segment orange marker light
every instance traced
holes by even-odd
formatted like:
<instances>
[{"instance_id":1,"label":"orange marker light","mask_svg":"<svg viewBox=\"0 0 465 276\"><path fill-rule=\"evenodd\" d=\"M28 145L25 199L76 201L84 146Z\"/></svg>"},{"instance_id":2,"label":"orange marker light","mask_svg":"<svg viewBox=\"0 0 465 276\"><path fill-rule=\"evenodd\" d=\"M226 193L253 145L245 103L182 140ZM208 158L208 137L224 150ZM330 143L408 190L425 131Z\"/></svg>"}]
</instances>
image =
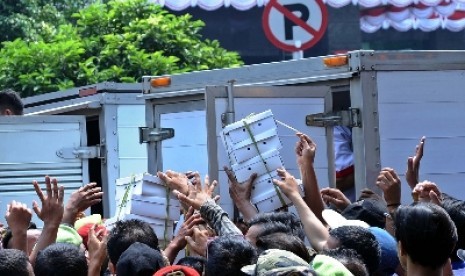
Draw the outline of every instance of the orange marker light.
<instances>
[{"instance_id":1,"label":"orange marker light","mask_svg":"<svg viewBox=\"0 0 465 276\"><path fill-rule=\"evenodd\" d=\"M150 81L151 86L155 88L158 87L162 87L171 85L171 78L168 76L163 76L165 77L160 77L152 78Z\"/></svg>"},{"instance_id":2,"label":"orange marker light","mask_svg":"<svg viewBox=\"0 0 465 276\"><path fill-rule=\"evenodd\" d=\"M346 65L348 64L348 56L344 55L345 56L337 56L327 57L323 59L324 64L328 67L334 67Z\"/></svg>"}]
</instances>

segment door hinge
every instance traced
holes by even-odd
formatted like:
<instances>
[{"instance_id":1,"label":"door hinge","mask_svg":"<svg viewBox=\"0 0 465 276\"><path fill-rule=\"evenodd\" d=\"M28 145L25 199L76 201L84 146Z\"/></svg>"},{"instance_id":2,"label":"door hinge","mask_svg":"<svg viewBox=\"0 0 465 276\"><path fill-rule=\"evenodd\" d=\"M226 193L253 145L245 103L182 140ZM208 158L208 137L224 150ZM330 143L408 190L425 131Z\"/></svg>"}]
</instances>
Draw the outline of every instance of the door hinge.
<instances>
[{"instance_id":1,"label":"door hinge","mask_svg":"<svg viewBox=\"0 0 465 276\"><path fill-rule=\"evenodd\" d=\"M65 148L61 149L56 152L57 156L64 159L77 159L75 158L84 159L92 159L94 158L105 159L105 155L104 144L100 145L85 147Z\"/></svg>"},{"instance_id":2,"label":"door hinge","mask_svg":"<svg viewBox=\"0 0 465 276\"><path fill-rule=\"evenodd\" d=\"M171 138L173 138L175 133L173 128L155 128L139 127L139 143L144 143L157 142Z\"/></svg>"},{"instance_id":3,"label":"door hinge","mask_svg":"<svg viewBox=\"0 0 465 276\"><path fill-rule=\"evenodd\" d=\"M357 108L349 108L349 110L345 110L332 112L312 114L306 116L306 125L309 126L323 127L336 126L361 127L361 121L360 110Z\"/></svg>"}]
</instances>

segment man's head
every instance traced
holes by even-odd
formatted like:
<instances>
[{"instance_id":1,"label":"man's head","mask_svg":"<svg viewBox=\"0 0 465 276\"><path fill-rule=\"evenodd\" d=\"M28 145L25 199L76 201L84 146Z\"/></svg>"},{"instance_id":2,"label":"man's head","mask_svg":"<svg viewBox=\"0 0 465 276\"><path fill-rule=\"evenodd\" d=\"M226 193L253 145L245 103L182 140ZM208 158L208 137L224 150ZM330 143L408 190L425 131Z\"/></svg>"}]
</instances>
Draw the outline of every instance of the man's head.
<instances>
[{"instance_id":1,"label":"man's head","mask_svg":"<svg viewBox=\"0 0 465 276\"><path fill-rule=\"evenodd\" d=\"M198 256L188 256L180 259L179 260L176 264L177 265L186 266L194 268L201 276L205 270L205 266L207 261L206 258Z\"/></svg>"},{"instance_id":2,"label":"man's head","mask_svg":"<svg viewBox=\"0 0 465 276\"><path fill-rule=\"evenodd\" d=\"M157 271L161 269L164 265L163 257L160 251L152 248L147 245L142 243L136 242L129 247L120 257L118 262L116 266L116 274L120 276L151 276Z\"/></svg>"},{"instance_id":3,"label":"man's head","mask_svg":"<svg viewBox=\"0 0 465 276\"><path fill-rule=\"evenodd\" d=\"M8 89L0 91L0 115L23 115L23 111L24 107L21 99L18 93L10 89Z\"/></svg>"},{"instance_id":4,"label":"man's head","mask_svg":"<svg viewBox=\"0 0 465 276\"><path fill-rule=\"evenodd\" d=\"M385 213L388 213L387 207L385 202L378 198L370 198L368 199L362 199L352 203L344 209L341 213L346 219L355 220L360 220L365 222L372 226L383 228L385 227Z\"/></svg>"},{"instance_id":5,"label":"man's head","mask_svg":"<svg viewBox=\"0 0 465 276\"><path fill-rule=\"evenodd\" d=\"M279 249L288 251L293 253L303 259L309 263L311 261L311 257L307 248L306 247L304 242L297 237L293 235L285 233L278 233L280 232L262 236L257 238L256 244L259 255L264 251L270 249Z\"/></svg>"},{"instance_id":6,"label":"man's head","mask_svg":"<svg viewBox=\"0 0 465 276\"><path fill-rule=\"evenodd\" d=\"M368 229L358 226L342 226L329 231L330 236L327 243L326 249L333 249L338 247L352 249L356 251L362 258L370 274L374 273L379 267L381 255L381 250L376 238Z\"/></svg>"},{"instance_id":7,"label":"man's head","mask_svg":"<svg viewBox=\"0 0 465 276\"><path fill-rule=\"evenodd\" d=\"M459 261L459 258L457 256L457 249L465 249L465 201L457 199L443 193L444 199L443 197L442 206L446 211L449 215L455 225L457 230L458 240L455 248L451 255L451 261Z\"/></svg>"},{"instance_id":8,"label":"man's head","mask_svg":"<svg viewBox=\"0 0 465 276\"><path fill-rule=\"evenodd\" d=\"M255 262L257 257L256 249L242 236L220 236L211 242L207 247L208 257L207 255L206 276L213 276L219 275L226 276L239 276L245 274L240 270L244 266L249 265Z\"/></svg>"},{"instance_id":9,"label":"man's head","mask_svg":"<svg viewBox=\"0 0 465 276\"><path fill-rule=\"evenodd\" d=\"M272 222L278 222L283 224L289 228L292 234L298 237L303 241L305 238L305 234L299 217L292 213L288 212L273 212L271 213L262 213L258 214L255 218L250 221L249 225L251 226L256 225L260 225Z\"/></svg>"},{"instance_id":10,"label":"man's head","mask_svg":"<svg viewBox=\"0 0 465 276\"><path fill-rule=\"evenodd\" d=\"M84 252L79 250L79 248L75 245L67 243L55 243L42 250L38 253L34 269L35 276L72 275L75 276L86 276L88 270L87 261Z\"/></svg>"},{"instance_id":11,"label":"man's head","mask_svg":"<svg viewBox=\"0 0 465 276\"><path fill-rule=\"evenodd\" d=\"M457 237L456 227L450 217L444 209L434 204L428 203L419 203L409 206L403 206L397 209L395 216L395 235L398 243L399 257L402 265L405 267L408 258L412 263L435 270L440 269L445 265L448 260L450 255L454 248L458 238Z\"/></svg>"},{"instance_id":12,"label":"man's head","mask_svg":"<svg viewBox=\"0 0 465 276\"><path fill-rule=\"evenodd\" d=\"M122 253L130 247L133 243L138 242L143 243L156 250L159 250L158 243L158 238L153 230L149 224L140 220L130 219L132 220L118 221L110 232L108 238L107 247L109 258L112 264L116 265Z\"/></svg>"},{"instance_id":13,"label":"man's head","mask_svg":"<svg viewBox=\"0 0 465 276\"><path fill-rule=\"evenodd\" d=\"M32 276L34 275L32 267L30 263L26 254L22 251L15 249L4 249L0 251L0 275L28 276Z\"/></svg>"}]
</instances>

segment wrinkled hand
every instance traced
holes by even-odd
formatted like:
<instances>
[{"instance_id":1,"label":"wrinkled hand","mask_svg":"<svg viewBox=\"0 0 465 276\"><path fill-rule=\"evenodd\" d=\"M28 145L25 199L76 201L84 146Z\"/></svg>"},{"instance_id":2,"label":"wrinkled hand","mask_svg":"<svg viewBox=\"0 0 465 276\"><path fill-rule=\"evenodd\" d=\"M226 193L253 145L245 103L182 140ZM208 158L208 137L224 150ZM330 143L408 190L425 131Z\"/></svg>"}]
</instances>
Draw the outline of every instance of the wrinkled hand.
<instances>
[{"instance_id":1,"label":"wrinkled hand","mask_svg":"<svg viewBox=\"0 0 465 276\"><path fill-rule=\"evenodd\" d=\"M408 157L407 163L406 180L411 189L413 190L417 183L419 183L419 177L420 163L423 156L424 146L426 138L424 135L420 140L420 144L416 146L415 155L410 157Z\"/></svg>"},{"instance_id":2,"label":"wrinkled hand","mask_svg":"<svg viewBox=\"0 0 465 276\"><path fill-rule=\"evenodd\" d=\"M63 204L64 190L64 186L58 186L57 180L48 176L45 177L46 190L47 196L44 195L37 181L33 180L33 184L36 192L41 202L42 207L41 209L36 201L33 202L33 209L37 216L46 224L59 225L62 219L64 211Z\"/></svg>"},{"instance_id":3,"label":"wrinkled hand","mask_svg":"<svg viewBox=\"0 0 465 276\"><path fill-rule=\"evenodd\" d=\"M13 200L10 204L7 205L7 209L6 213L5 218L9 227L13 233L22 232L26 233L30 223L32 217L32 213L31 209L27 208L27 205Z\"/></svg>"},{"instance_id":4,"label":"wrinkled hand","mask_svg":"<svg viewBox=\"0 0 465 276\"><path fill-rule=\"evenodd\" d=\"M167 169L166 173L160 172L157 173L157 176L166 183L171 190L175 190L187 196L189 195L189 179L186 175L186 174L175 172Z\"/></svg>"},{"instance_id":5,"label":"wrinkled hand","mask_svg":"<svg viewBox=\"0 0 465 276\"><path fill-rule=\"evenodd\" d=\"M105 229L101 229L96 232L97 225L95 225L89 229L88 236L87 246L89 254L89 259L91 262L94 261L101 266L105 260L107 256L107 242L106 231Z\"/></svg>"},{"instance_id":6,"label":"wrinkled hand","mask_svg":"<svg viewBox=\"0 0 465 276\"><path fill-rule=\"evenodd\" d=\"M297 163L299 167L305 167L313 164L314 162L315 155L316 151L316 145L310 137L302 133L297 133L299 140L296 144L295 150L297 157Z\"/></svg>"},{"instance_id":7,"label":"wrinkled hand","mask_svg":"<svg viewBox=\"0 0 465 276\"><path fill-rule=\"evenodd\" d=\"M239 183L236 179L233 173L229 168L225 167L224 168L229 180L229 193L234 203L245 202L250 202L251 194L253 183L257 177L257 173L254 173L250 176L248 180L243 183Z\"/></svg>"},{"instance_id":8,"label":"wrinkled hand","mask_svg":"<svg viewBox=\"0 0 465 276\"><path fill-rule=\"evenodd\" d=\"M293 175L292 175L283 168L281 169L277 169L278 176L282 179L278 180L279 179L273 179L273 183L278 186L283 193L291 200L295 197L300 197L299 188L300 190L300 188L297 181Z\"/></svg>"},{"instance_id":9,"label":"wrinkled hand","mask_svg":"<svg viewBox=\"0 0 465 276\"><path fill-rule=\"evenodd\" d=\"M412 196L414 201L429 202L431 202L440 206L441 206L442 200L442 194L436 184L432 182L425 180L415 186L412 192Z\"/></svg>"},{"instance_id":10,"label":"wrinkled hand","mask_svg":"<svg viewBox=\"0 0 465 276\"><path fill-rule=\"evenodd\" d=\"M191 248L192 252L200 256L206 257L207 247L209 235L209 231L207 230L200 230L199 228L195 227L193 230L192 236L186 236L185 238L190 247Z\"/></svg>"},{"instance_id":11,"label":"wrinkled hand","mask_svg":"<svg viewBox=\"0 0 465 276\"><path fill-rule=\"evenodd\" d=\"M320 191L322 197L324 201L327 205L332 204L340 211L342 211L348 206L352 203L351 202L339 189L333 188L324 188Z\"/></svg>"},{"instance_id":12,"label":"wrinkled hand","mask_svg":"<svg viewBox=\"0 0 465 276\"><path fill-rule=\"evenodd\" d=\"M385 168L381 170L381 171L377 179L376 185L384 192L384 198L387 205L391 205L400 204L401 198L401 182L398 176L395 171L391 168Z\"/></svg>"},{"instance_id":13,"label":"wrinkled hand","mask_svg":"<svg viewBox=\"0 0 465 276\"><path fill-rule=\"evenodd\" d=\"M205 178L205 184L202 188L202 183L197 183L196 185L192 185L188 186L189 188L188 197L183 193L178 192L177 197L181 202L198 210L206 201L212 197L215 188L217 184L217 182L215 179L211 184L208 175ZM216 201L219 199L219 196L216 196L212 199Z\"/></svg>"},{"instance_id":14,"label":"wrinkled hand","mask_svg":"<svg viewBox=\"0 0 465 276\"><path fill-rule=\"evenodd\" d=\"M178 233L173 239L171 242L176 247L174 248L180 249L179 250L183 248L187 245L186 236L192 236L193 234L194 227L205 222L203 220L200 215L201 214L194 214L194 209L190 206L189 209L186 214L184 222L180 228L179 232Z\"/></svg>"}]
</instances>

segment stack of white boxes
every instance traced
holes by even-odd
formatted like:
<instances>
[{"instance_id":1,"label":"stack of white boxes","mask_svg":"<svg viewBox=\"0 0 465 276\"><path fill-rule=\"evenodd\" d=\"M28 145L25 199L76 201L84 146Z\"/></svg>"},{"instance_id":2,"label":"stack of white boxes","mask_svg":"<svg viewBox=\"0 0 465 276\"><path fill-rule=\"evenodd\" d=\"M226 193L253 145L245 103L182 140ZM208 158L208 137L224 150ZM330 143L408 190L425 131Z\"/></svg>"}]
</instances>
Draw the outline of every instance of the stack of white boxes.
<instances>
[{"instance_id":1,"label":"stack of white boxes","mask_svg":"<svg viewBox=\"0 0 465 276\"><path fill-rule=\"evenodd\" d=\"M110 227L115 222L119 220L138 219L146 222L151 225L160 241L164 244L172 239L174 222L178 220L180 216L180 204L178 200L167 188L163 181L156 176L147 173L119 179L116 182L116 194L117 210L114 218L108 223Z\"/></svg>"},{"instance_id":2,"label":"stack of white boxes","mask_svg":"<svg viewBox=\"0 0 465 276\"><path fill-rule=\"evenodd\" d=\"M242 183L248 180L252 173L257 173L257 177L252 188L251 201L256 207L259 212L269 212L280 208L289 205L290 201L273 183L272 179L277 177L276 169L284 167L279 150L283 147L277 133L277 126L271 111L268 110L258 114L254 114L232 124L228 125L222 130L221 135L226 151L229 156L230 164L238 182ZM279 196L276 191L279 191ZM285 204L282 204L282 199Z\"/></svg>"}]
</instances>

